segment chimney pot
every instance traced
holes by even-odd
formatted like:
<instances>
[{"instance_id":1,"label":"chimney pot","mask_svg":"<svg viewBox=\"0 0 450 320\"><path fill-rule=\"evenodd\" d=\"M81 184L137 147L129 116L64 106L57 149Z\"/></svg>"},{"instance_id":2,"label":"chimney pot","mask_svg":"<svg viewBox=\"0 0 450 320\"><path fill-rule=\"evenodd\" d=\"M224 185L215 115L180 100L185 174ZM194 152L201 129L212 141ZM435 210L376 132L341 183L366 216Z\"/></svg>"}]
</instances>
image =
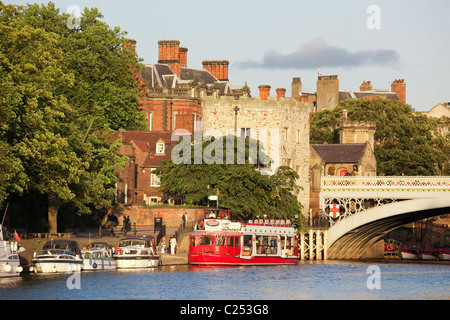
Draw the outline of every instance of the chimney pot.
<instances>
[{"instance_id":1,"label":"chimney pot","mask_svg":"<svg viewBox=\"0 0 450 320\"><path fill-rule=\"evenodd\" d=\"M269 85L261 85L258 87L260 91L260 99L263 100L267 100L267 96L268 97L270 96L270 92L271 86Z\"/></svg>"},{"instance_id":2,"label":"chimney pot","mask_svg":"<svg viewBox=\"0 0 450 320\"><path fill-rule=\"evenodd\" d=\"M276 91L277 95L277 99L281 98L285 98L286 89L282 88L277 88Z\"/></svg>"}]
</instances>

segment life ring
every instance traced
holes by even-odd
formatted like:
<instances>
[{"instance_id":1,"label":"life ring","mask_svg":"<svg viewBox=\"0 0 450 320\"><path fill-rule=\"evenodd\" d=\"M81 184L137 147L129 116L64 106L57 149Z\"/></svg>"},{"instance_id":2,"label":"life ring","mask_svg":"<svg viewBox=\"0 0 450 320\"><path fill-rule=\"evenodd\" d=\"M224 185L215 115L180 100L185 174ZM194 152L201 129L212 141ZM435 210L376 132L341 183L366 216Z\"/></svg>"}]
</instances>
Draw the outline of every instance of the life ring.
<instances>
[{"instance_id":1,"label":"life ring","mask_svg":"<svg viewBox=\"0 0 450 320\"><path fill-rule=\"evenodd\" d=\"M198 228L200 229L198 230L204 230L205 226L203 221L202 220L199 224Z\"/></svg>"},{"instance_id":2,"label":"life ring","mask_svg":"<svg viewBox=\"0 0 450 320\"><path fill-rule=\"evenodd\" d=\"M115 249L115 253L117 256L118 252L119 251L120 251L120 255L124 254L123 253L123 252L122 248L118 247Z\"/></svg>"},{"instance_id":3,"label":"life ring","mask_svg":"<svg viewBox=\"0 0 450 320\"><path fill-rule=\"evenodd\" d=\"M387 248L388 251L392 251L393 249L393 245L391 244L387 244L386 248Z\"/></svg>"}]
</instances>

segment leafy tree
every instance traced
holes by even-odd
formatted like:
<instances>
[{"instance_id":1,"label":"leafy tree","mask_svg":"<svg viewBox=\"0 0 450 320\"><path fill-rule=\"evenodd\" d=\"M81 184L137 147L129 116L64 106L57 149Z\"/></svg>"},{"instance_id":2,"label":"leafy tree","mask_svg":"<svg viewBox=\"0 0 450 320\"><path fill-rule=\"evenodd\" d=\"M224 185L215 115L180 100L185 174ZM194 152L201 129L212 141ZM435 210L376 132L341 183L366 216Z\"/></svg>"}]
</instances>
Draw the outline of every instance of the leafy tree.
<instances>
[{"instance_id":1,"label":"leafy tree","mask_svg":"<svg viewBox=\"0 0 450 320\"><path fill-rule=\"evenodd\" d=\"M301 216L301 205L297 200L295 194L299 189L295 182L299 175L289 167L279 167L276 173L272 175L263 174L259 171L261 163L268 163L269 159L261 149L260 143L251 139L238 138L229 136L228 138L212 138L211 141L199 142L194 139L184 138L177 146L172 153L172 159L166 161L154 172L161 177L161 189L168 197L184 195L187 204L206 205L208 200L208 195L214 195L219 189L219 206L230 210L241 218L261 217L265 214L275 217L283 216L287 218L292 218L296 215ZM232 142L231 147L232 161L227 160L227 144ZM259 158L259 162L252 160L252 150L255 146ZM186 160L182 162L175 159L179 153ZM201 151L201 160L195 159L199 154L197 150ZM243 149L237 146L245 146ZM212 157L216 161L211 161Z\"/></svg>"},{"instance_id":2,"label":"leafy tree","mask_svg":"<svg viewBox=\"0 0 450 320\"><path fill-rule=\"evenodd\" d=\"M374 153L377 160L377 172L387 175L435 175L441 172L442 165L449 160L442 151L443 137L438 133L436 121L423 115L413 113L411 107L398 101L383 99L366 100L362 99L348 99L343 101L333 110L325 110L312 115L310 138L311 143L338 143L339 112L345 108L348 112L348 118L353 121L374 121L376 125Z\"/></svg>"},{"instance_id":3,"label":"leafy tree","mask_svg":"<svg viewBox=\"0 0 450 320\"><path fill-rule=\"evenodd\" d=\"M133 68L138 66L136 55L122 48L125 40L118 27L113 30L99 20L101 16L96 9L85 10L80 28L68 29L66 22L69 15L60 13L51 2L47 6L29 5L26 9L0 3L0 41L2 45L0 52L0 92L2 96L0 100L0 151L9 154L0 164L0 179L8 183L0 191L0 201L10 192L20 192L26 189L35 190L47 195L48 203L49 232L57 232L57 214L61 205L71 202L76 205L80 213L90 213L92 208L105 208L111 203L116 176L114 170L126 162L126 158L120 158L115 153L121 141L112 141L112 129L139 129L145 125L139 108L139 87L133 75Z\"/></svg>"}]
</instances>

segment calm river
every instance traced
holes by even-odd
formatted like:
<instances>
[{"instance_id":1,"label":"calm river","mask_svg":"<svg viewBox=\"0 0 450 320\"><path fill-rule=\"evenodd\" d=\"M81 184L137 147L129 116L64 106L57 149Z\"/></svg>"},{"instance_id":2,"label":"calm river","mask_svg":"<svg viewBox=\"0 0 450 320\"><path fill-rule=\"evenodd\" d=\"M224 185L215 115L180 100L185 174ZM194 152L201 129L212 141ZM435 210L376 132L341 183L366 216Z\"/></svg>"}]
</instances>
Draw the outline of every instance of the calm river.
<instances>
[{"instance_id":1,"label":"calm river","mask_svg":"<svg viewBox=\"0 0 450 320\"><path fill-rule=\"evenodd\" d=\"M398 299L441 300L450 300L449 282L450 278L450 264L412 263L393 263L332 261L302 262L295 266L225 267L164 266L150 270L130 271L105 271L83 272L76 274L28 274L17 279L0 279L0 300L164 300L318 300L322 299L333 300L394 300Z\"/></svg>"}]
</instances>

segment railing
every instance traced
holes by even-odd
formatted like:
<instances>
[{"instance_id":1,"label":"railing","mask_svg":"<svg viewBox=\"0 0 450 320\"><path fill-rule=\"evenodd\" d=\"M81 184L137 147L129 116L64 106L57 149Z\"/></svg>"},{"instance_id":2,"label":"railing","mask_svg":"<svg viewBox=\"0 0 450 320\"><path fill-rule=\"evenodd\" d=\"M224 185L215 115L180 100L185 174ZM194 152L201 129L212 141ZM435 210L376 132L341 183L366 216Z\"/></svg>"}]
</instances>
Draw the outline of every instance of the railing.
<instances>
[{"instance_id":1,"label":"railing","mask_svg":"<svg viewBox=\"0 0 450 320\"><path fill-rule=\"evenodd\" d=\"M387 190L410 191L450 191L450 177L446 176L407 176L369 176L363 177L347 176L343 177L327 176L322 178L322 190L348 190Z\"/></svg>"}]
</instances>

